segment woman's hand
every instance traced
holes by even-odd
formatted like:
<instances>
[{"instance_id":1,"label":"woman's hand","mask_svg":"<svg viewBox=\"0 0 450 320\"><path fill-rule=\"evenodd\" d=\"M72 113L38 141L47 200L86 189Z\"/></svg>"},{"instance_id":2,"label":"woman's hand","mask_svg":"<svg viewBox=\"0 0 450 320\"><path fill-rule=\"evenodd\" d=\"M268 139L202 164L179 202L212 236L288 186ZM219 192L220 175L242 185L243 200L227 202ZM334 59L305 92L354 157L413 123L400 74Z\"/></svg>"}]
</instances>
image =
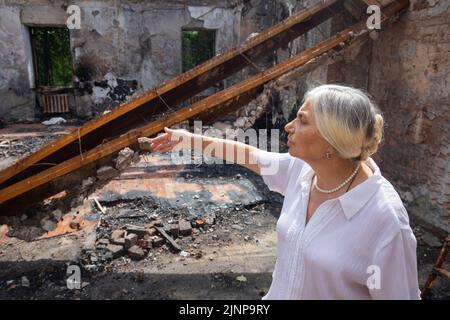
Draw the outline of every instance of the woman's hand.
<instances>
[{"instance_id":1,"label":"woman's hand","mask_svg":"<svg viewBox=\"0 0 450 320\"><path fill-rule=\"evenodd\" d=\"M153 137L150 146L153 152L158 151L162 153L167 152L173 149L177 144L181 142L185 139L191 139L192 134L186 130L182 129L175 130L165 127L164 129L165 133L154 138Z\"/></svg>"}]
</instances>

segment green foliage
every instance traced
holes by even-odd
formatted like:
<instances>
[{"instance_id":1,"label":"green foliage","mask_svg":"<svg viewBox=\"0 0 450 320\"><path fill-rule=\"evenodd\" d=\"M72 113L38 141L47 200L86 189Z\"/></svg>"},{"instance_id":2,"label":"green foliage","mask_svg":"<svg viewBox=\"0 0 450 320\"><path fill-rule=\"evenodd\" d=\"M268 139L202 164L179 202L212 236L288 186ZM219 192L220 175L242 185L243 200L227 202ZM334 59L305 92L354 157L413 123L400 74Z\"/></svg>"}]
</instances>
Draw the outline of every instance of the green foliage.
<instances>
[{"instance_id":1,"label":"green foliage","mask_svg":"<svg viewBox=\"0 0 450 320\"><path fill-rule=\"evenodd\" d=\"M182 62L183 72L191 69L205 61L211 58L215 55L215 30L196 30L194 31L182 31L182 54L183 52Z\"/></svg>"},{"instance_id":2,"label":"green foliage","mask_svg":"<svg viewBox=\"0 0 450 320\"><path fill-rule=\"evenodd\" d=\"M37 70L37 82L38 86L42 86L63 87L72 86L72 62L70 50L70 43L69 30L62 28L53 28L47 27L45 28L31 28L31 32L33 39L36 66Z\"/></svg>"}]
</instances>

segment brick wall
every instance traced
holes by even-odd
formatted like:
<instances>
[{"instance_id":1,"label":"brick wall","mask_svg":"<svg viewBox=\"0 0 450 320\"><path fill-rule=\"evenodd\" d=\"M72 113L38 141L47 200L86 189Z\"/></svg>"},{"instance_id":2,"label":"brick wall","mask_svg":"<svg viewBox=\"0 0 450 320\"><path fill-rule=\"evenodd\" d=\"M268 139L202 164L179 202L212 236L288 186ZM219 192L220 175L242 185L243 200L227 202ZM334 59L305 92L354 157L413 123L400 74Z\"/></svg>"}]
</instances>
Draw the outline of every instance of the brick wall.
<instances>
[{"instance_id":1,"label":"brick wall","mask_svg":"<svg viewBox=\"0 0 450 320\"><path fill-rule=\"evenodd\" d=\"M387 30L383 30L378 40L372 43L371 62L368 77L368 89L376 99L384 113L387 124L384 143L379 156L384 174L397 188L408 207L411 216L435 227L450 231L450 176L449 172L450 126L450 0L412 0L409 10L392 26Z\"/></svg>"}]
</instances>

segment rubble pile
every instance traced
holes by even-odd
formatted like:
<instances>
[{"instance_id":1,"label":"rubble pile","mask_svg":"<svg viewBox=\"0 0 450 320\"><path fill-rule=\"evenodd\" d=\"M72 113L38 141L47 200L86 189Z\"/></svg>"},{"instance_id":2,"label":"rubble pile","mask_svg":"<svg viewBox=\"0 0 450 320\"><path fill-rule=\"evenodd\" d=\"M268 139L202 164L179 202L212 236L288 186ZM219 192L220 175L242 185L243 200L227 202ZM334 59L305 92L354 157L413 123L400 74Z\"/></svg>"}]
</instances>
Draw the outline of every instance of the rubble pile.
<instances>
[{"instance_id":1,"label":"rubble pile","mask_svg":"<svg viewBox=\"0 0 450 320\"><path fill-rule=\"evenodd\" d=\"M168 249L174 252L178 252L182 251L175 239L182 237L187 237L192 235L192 227L190 222L186 220L170 220L169 223L164 224L160 218L156 215L152 215L150 224L139 225L125 224L122 228L113 230L103 230L97 235L101 238L97 238L95 253L90 253L89 262L93 264L100 262L110 261L126 255L133 260L141 260L147 257L150 251L156 248L159 248L166 244ZM102 226L108 228L110 225L105 221ZM86 269L91 269L95 266L87 265Z\"/></svg>"},{"instance_id":2,"label":"rubble pile","mask_svg":"<svg viewBox=\"0 0 450 320\"><path fill-rule=\"evenodd\" d=\"M22 158L40 149L52 141L64 135L67 129L65 126L76 126L81 124L84 122L75 118L67 121L62 125L57 123L52 125L37 127L33 126L29 128L22 126L11 129L4 134L0 134L0 158L9 158L13 157L18 158Z\"/></svg>"},{"instance_id":3,"label":"rubble pile","mask_svg":"<svg viewBox=\"0 0 450 320\"><path fill-rule=\"evenodd\" d=\"M51 141L55 139L58 136L44 136L42 137L25 137L18 139L0 139L0 158L20 157L20 158L24 157L37 150L38 150Z\"/></svg>"},{"instance_id":4,"label":"rubble pile","mask_svg":"<svg viewBox=\"0 0 450 320\"><path fill-rule=\"evenodd\" d=\"M45 233L50 232L56 229L58 224L63 220L63 212L59 209L53 210L43 207L31 211L27 214L25 213L20 216L14 216L8 217L4 216L0 217L0 225L4 224L9 226L7 236L16 238L27 241L32 241L44 235ZM74 231L78 230L80 226L76 224L75 217L67 216L67 219L73 219L69 227L73 227Z\"/></svg>"},{"instance_id":5,"label":"rubble pile","mask_svg":"<svg viewBox=\"0 0 450 320\"><path fill-rule=\"evenodd\" d=\"M257 215L266 209L267 204L263 203L250 206L232 206L214 214L210 214L206 216L190 217L188 212L181 212L172 208L162 208L143 199L139 201L127 203L119 202L107 208L107 213L103 215L97 229L95 246L84 251L80 262L86 270L92 272L112 270L119 265L133 261L145 260L150 263L159 263L158 256L162 254L173 254L177 260L182 261L190 258L199 259L205 256L201 246L227 246L236 240L244 242L253 241L257 244L256 231L261 225L258 221Z\"/></svg>"}]
</instances>

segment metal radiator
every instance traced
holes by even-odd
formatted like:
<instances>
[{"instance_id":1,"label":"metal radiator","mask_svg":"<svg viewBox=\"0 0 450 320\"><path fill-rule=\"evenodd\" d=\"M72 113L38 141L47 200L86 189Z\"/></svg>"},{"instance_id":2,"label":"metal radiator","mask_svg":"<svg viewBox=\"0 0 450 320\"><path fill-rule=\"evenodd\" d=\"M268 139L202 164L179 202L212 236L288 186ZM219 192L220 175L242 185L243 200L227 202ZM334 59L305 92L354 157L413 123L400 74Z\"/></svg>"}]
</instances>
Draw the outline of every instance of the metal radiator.
<instances>
[{"instance_id":1,"label":"metal radiator","mask_svg":"<svg viewBox=\"0 0 450 320\"><path fill-rule=\"evenodd\" d=\"M64 113L69 112L69 94L42 94L43 112L44 114L57 113Z\"/></svg>"}]
</instances>

